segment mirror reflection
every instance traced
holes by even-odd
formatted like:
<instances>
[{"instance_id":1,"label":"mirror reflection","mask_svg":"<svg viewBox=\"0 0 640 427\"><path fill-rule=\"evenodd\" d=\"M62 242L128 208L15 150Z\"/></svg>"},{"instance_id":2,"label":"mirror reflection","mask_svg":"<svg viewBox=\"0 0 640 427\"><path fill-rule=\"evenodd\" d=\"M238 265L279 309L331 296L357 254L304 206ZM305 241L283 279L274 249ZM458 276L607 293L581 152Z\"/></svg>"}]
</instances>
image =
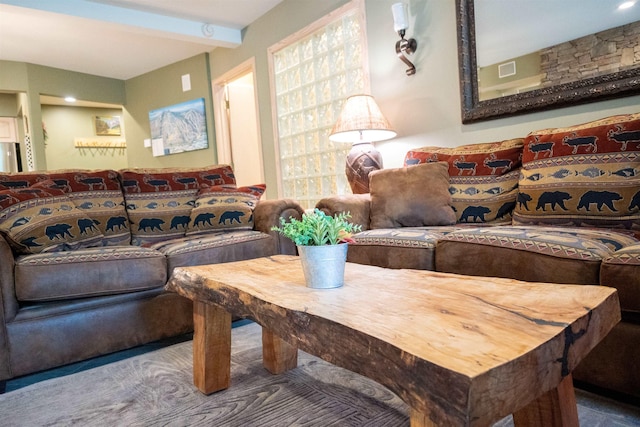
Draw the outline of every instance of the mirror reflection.
<instances>
[{"instance_id":1,"label":"mirror reflection","mask_svg":"<svg viewBox=\"0 0 640 427\"><path fill-rule=\"evenodd\" d=\"M474 0L475 17L478 96L480 101L531 91L640 67L640 2L617 0Z\"/></svg>"}]
</instances>

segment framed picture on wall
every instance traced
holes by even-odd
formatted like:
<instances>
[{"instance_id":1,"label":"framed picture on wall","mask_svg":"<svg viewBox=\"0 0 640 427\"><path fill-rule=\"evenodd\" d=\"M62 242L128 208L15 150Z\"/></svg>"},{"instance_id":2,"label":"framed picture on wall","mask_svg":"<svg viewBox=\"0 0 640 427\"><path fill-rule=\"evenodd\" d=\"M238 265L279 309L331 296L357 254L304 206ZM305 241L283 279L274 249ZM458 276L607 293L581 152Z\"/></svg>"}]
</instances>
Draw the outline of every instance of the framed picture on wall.
<instances>
[{"instance_id":1,"label":"framed picture on wall","mask_svg":"<svg viewBox=\"0 0 640 427\"><path fill-rule=\"evenodd\" d=\"M121 125L120 116L95 116L95 129L96 135L101 136L121 136Z\"/></svg>"},{"instance_id":2,"label":"framed picture on wall","mask_svg":"<svg viewBox=\"0 0 640 427\"><path fill-rule=\"evenodd\" d=\"M208 143L204 97L182 103L150 111L149 115L152 150L154 156L161 156L208 148Z\"/></svg>"}]
</instances>

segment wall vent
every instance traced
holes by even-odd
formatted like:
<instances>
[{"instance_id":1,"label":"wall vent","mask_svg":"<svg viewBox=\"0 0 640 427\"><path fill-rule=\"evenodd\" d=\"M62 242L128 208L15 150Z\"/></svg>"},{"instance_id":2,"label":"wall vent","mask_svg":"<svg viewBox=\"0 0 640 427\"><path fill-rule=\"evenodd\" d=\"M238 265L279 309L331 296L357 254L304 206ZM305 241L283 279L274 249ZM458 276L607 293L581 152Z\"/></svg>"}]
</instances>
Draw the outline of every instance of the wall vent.
<instances>
[{"instance_id":1,"label":"wall vent","mask_svg":"<svg viewBox=\"0 0 640 427\"><path fill-rule=\"evenodd\" d=\"M515 75L516 73L516 65L515 61L512 61L498 65L498 70L499 78L503 78Z\"/></svg>"}]
</instances>

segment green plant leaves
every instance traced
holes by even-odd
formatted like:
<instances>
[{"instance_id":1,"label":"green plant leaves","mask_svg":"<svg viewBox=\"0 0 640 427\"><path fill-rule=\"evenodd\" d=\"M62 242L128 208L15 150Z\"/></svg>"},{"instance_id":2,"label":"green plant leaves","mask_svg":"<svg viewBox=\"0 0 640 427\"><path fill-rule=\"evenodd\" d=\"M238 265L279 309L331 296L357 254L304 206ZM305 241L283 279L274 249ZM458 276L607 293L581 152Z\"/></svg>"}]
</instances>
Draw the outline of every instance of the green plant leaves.
<instances>
[{"instance_id":1,"label":"green plant leaves","mask_svg":"<svg viewBox=\"0 0 640 427\"><path fill-rule=\"evenodd\" d=\"M284 236L292 240L296 245L309 246L334 245L345 242L349 238L351 234L360 231L361 226L352 224L348 220L351 216L349 212L345 212L332 216L327 215L323 212L316 208L313 212L304 213L300 221L292 217L288 223L282 218L280 218L280 227L273 226L272 231L278 231Z\"/></svg>"}]
</instances>

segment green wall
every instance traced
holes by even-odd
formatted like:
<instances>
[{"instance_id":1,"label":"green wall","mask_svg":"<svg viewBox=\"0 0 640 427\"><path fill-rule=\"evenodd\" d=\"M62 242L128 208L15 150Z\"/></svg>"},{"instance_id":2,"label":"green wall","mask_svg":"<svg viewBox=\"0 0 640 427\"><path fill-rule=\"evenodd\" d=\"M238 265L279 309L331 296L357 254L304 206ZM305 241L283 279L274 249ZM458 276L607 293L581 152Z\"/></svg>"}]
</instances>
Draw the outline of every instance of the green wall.
<instances>
[{"instance_id":1,"label":"green wall","mask_svg":"<svg viewBox=\"0 0 640 427\"><path fill-rule=\"evenodd\" d=\"M126 138L126 127L123 126L122 136L96 136L94 122L96 116L123 116L122 109L111 109L79 107L42 105L42 118L46 126L48 138L45 145L47 170L80 168L89 169L122 169L128 166L126 149L100 148L76 148L74 143L76 138L99 142L104 141L122 140Z\"/></svg>"},{"instance_id":2,"label":"green wall","mask_svg":"<svg viewBox=\"0 0 640 427\"><path fill-rule=\"evenodd\" d=\"M214 139L214 130L211 87L209 73L208 54L202 54L125 81L125 85L127 96L124 113L124 121L127 132L128 167L194 167L215 164L217 157ZM204 97L207 119L207 129L210 146L206 149L164 156L154 157L150 148L144 148L144 140L150 138L149 111ZM190 74L191 78L191 91L183 92L181 75Z\"/></svg>"},{"instance_id":3,"label":"green wall","mask_svg":"<svg viewBox=\"0 0 640 427\"><path fill-rule=\"evenodd\" d=\"M35 131L42 119L42 114L40 102L40 95L47 95L61 97L72 95L79 100L99 102L122 105L126 101L124 81L38 65L8 61L0 61L0 91L24 92L27 96L27 114L31 127L31 135L34 154L35 170L47 170L45 147L42 132ZM23 148L23 164L26 169L25 161Z\"/></svg>"},{"instance_id":4,"label":"green wall","mask_svg":"<svg viewBox=\"0 0 640 427\"><path fill-rule=\"evenodd\" d=\"M17 99L16 94L0 93L0 117L12 117L16 116L18 107L17 106Z\"/></svg>"}]
</instances>

